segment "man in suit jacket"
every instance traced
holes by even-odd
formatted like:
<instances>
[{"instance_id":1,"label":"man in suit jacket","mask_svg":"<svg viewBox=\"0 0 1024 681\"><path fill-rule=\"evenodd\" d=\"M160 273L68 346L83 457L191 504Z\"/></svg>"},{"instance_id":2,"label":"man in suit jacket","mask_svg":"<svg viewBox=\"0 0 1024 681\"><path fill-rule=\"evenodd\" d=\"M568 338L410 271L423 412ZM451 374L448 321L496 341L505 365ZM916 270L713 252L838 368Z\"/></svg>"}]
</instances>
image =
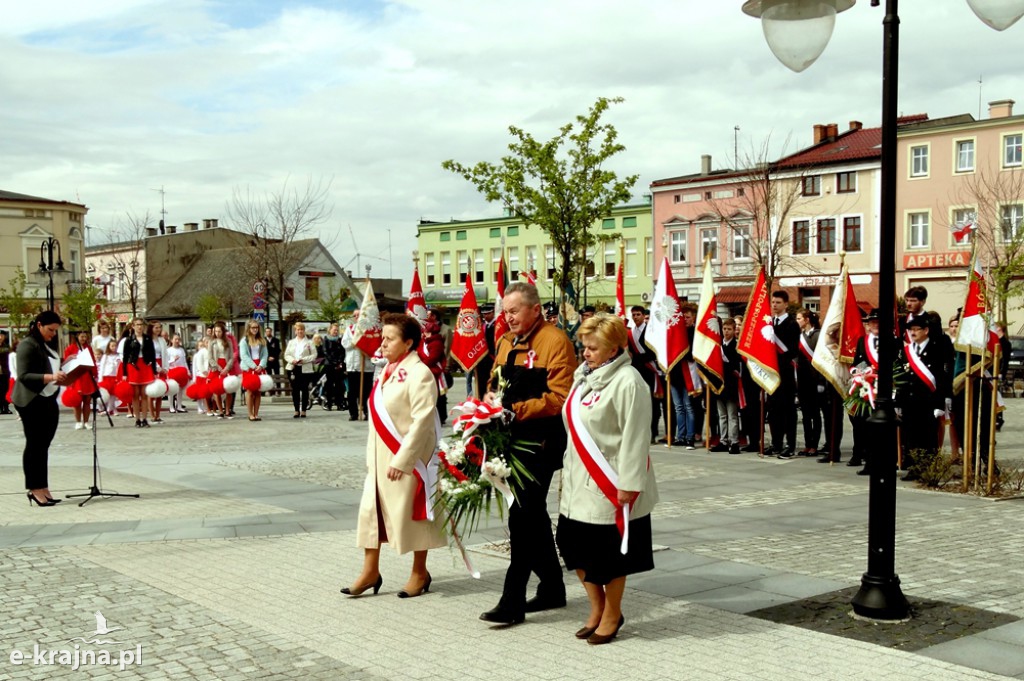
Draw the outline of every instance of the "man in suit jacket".
<instances>
[{"instance_id":1,"label":"man in suit jacket","mask_svg":"<svg viewBox=\"0 0 1024 681\"><path fill-rule=\"evenodd\" d=\"M797 386L805 446L801 454L810 456L817 455L818 446L822 431L823 412L829 405L824 376L812 364L813 354L819 338L820 330L816 328L813 313L802 307L795 315L801 334L798 338L797 367Z\"/></svg>"},{"instance_id":2,"label":"man in suit jacket","mask_svg":"<svg viewBox=\"0 0 1024 681\"><path fill-rule=\"evenodd\" d=\"M653 444L657 439L664 395L660 384L655 353L645 344L646 328L645 309L641 306L632 306L631 311L633 327L628 329L628 344L631 355L631 363L641 376L651 391L652 399L651 442Z\"/></svg>"},{"instance_id":3,"label":"man in suit jacket","mask_svg":"<svg viewBox=\"0 0 1024 681\"><path fill-rule=\"evenodd\" d=\"M786 291L780 290L772 293L771 301L780 381L778 388L768 399L768 418L771 434L772 452L780 458L787 459L795 456L796 438L796 381L794 365L799 349L800 330L794 318L787 312L789 297Z\"/></svg>"},{"instance_id":4,"label":"man in suit jacket","mask_svg":"<svg viewBox=\"0 0 1024 681\"><path fill-rule=\"evenodd\" d=\"M950 379L944 368L944 359L940 348L930 337L931 315L918 315L908 321L907 326L910 342L905 343L901 359L909 368L909 380L900 401L902 409L902 427L903 463L908 472L902 480L919 480L915 457L922 453L926 456L934 455L938 447L938 420L947 409L947 398L951 398L951 386Z\"/></svg>"}]
</instances>

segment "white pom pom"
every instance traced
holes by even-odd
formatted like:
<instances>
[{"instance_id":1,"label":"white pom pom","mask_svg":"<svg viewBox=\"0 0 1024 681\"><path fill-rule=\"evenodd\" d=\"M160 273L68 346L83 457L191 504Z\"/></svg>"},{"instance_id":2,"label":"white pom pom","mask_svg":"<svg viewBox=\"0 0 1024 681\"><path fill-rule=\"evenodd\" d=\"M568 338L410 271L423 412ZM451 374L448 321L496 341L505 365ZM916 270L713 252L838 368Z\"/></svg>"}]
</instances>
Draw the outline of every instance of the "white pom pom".
<instances>
[{"instance_id":1,"label":"white pom pom","mask_svg":"<svg viewBox=\"0 0 1024 681\"><path fill-rule=\"evenodd\" d=\"M265 392L270 391L274 389L275 385L274 379L270 375L264 374L260 376L260 391Z\"/></svg>"},{"instance_id":2,"label":"white pom pom","mask_svg":"<svg viewBox=\"0 0 1024 681\"><path fill-rule=\"evenodd\" d=\"M223 383L225 393L235 393L241 388L241 378L236 375L231 375L224 378Z\"/></svg>"},{"instance_id":3,"label":"white pom pom","mask_svg":"<svg viewBox=\"0 0 1024 681\"><path fill-rule=\"evenodd\" d=\"M167 389L167 394L172 395L176 395L180 388L178 382L172 379L166 379Z\"/></svg>"},{"instance_id":4,"label":"white pom pom","mask_svg":"<svg viewBox=\"0 0 1024 681\"><path fill-rule=\"evenodd\" d=\"M109 403L110 397L109 391L105 388L100 388L100 397L101 401L104 405Z\"/></svg>"},{"instance_id":5,"label":"white pom pom","mask_svg":"<svg viewBox=\"0 0 1024 681\"><path fill-rule=\"evenodd\" d=\"M156 399L163 397L167 392L167 383L161 379L157 379L145 386L145 392L148 398Z\"/></svg>"}]
</instances>

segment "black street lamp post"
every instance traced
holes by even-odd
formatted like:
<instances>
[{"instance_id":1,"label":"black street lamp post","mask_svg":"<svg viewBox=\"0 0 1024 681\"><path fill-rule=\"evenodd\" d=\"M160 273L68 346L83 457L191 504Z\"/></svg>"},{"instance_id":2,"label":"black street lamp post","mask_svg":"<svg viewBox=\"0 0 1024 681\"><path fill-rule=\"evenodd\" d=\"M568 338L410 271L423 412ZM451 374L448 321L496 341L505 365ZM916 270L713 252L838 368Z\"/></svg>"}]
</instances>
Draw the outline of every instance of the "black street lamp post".
<instances>
[{"instance_id":1,"label":"black street lamp post","mask_svg":"<svg viewBox=\"0 0 1024 681\"><path fill-rule=\"evenodd\" d=\"M898 620L908 617L909 607L895 570L896 470L896 449L890 445L890 449L882 449L870 469L868 520L868 565L852 603L855 614L878 620ZM879 256L879 307L884 310L890 300L895 305L896 187L899 29L898 0L887 0L883 22L882 133ZM743 12L761 19L766 39L774 54L793 71L802 71L814 62L828 43L837 14L853 6L856 0L750 0L743 5ZM877 442L896 443L896 413L892 398L894 348L892 344L880 343L876 409L870 419ZM1024 15L1024 0L967 0L970 7L983 22L997 30L1006 29ZM894 314L879 314L879 338L892 338L894 333ZM871 0L871 6L879 6L881 0Z\"/></svg>"},{"instance_id":2,"label":"black street lamp post","mask_svg":"<svg viewBox=\"0 0 1024 681\"><path fill-rule=\"evenodd\" d=\"M57 238L50 236L40 244L40 262L36 275L39 281L45 280L47 284L46 295L48 309L52 311L55 307L55 280L58 285L66 283L70 278L71 272L65 269L62 261L60 244ZM57 260L54 264L54 253L55 249Z\"/></svg>"}]
</instances>

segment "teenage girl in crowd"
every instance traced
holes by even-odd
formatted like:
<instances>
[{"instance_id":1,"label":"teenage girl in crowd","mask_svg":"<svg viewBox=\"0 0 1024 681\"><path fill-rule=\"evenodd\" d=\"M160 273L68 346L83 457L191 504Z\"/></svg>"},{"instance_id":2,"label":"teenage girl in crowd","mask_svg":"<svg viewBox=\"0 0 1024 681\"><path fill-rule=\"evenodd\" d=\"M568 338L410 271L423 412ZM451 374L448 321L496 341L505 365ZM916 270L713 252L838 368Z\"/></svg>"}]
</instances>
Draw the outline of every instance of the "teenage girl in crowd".
<instances>
[{"instance_id":1,"label":"teenage girl in crowd","mask_svg":"<svg viewBox=\"0 0 1024 681\"><path fill-rule=\"evenodd\" d=\"M105 320L100 320L98 326L98 334L92 338L91 345L94 355L100 360L105 353L109 342L114 339L111 333L110 323Z\"/></svg>"},{"instance_id":2,"label":"teenage girl in crowd","mask_svg":"<svg viewBox=\"0 0 1024 681\"><path fill-rule=\"evenodd\" d=\"M211 371L219 372L221 379L230 375L234 360L232 345L227 338L226 327L223 322L219 321L214 324L212 339L209 344L210 363ZM215 411L218 418L231 418L228 412L227 395L216 395L211 395L212 407Z\"/></svg>"},{"instance_id":3,"label":"teenage girl in crowd","mask_svg":"<svg viewBox=\"0 0 1024 681\"><path fill-rule=\"evenodd\" d=\"M252 373L258 376L265 373L268 356L267 345L260 324L254 320L247 323L245 335L240 343L239 350L241 369L245 372ZM246 390L246 401L249 421L260 421L259 410L261 399L261 393L257 386L257 390Z\"/></svg>"},{"instance_id":4,"label":"teenage girl in crowd","mask_svg":"<svg viewBox=\"0 0 1024 681\"><path fill-rule=\"evenodd\" d=\"M74 406L75 420L75 429L79 430L83 428L91 429L92 425L89 421L91 414L91 397L96 386L96 360L90 344L90 332L81 329L74 337L65 350L64 355L65 362L81 353L86 353L93 366L90 374L83 375L66 389L76 395Z\"/></svg>"},{"instance_id":5,"label":"teenage girl in crowd","mask_svg":"<svg viewBox=\"0 0 1024 681\"><path fill-rule=\"evenodd\" d=\"M188 364L185 350L181 345L181 339L180 335L176 334L171 338L171 344L166 350L166 365L165 367L168 372L172 369L180 367L188 371ZM170 396L170 411L173 413L188 413L183 403L185 382L181 382L176 393Z\"/></svg>"},{"instance_id":6,"label":"teenage girl in crowd","mask_svg":"<svg viewBox=\"0 0 1024 681\"><path fill-rule=\"evenodd\" d=\"M294 325L295 337L289 340L284 355L286 363L285 368L290 380L293 405L295 410L293 418L305 418L309 400L309 379L315 370L315 361L317 357L316 349L311 339L305 335L305 325L300 322Z\"/></svg>"},{"instance_id":7,"label":"teenage girl in crowd","mask_svg":"<svg viewBox=\"0 0 1024 681\"><path fill-rule=\"evenodd\" d=\"M114 393L121 366L121 358L117 350L118 341L111 339L99 359L98 370L100 379L99 383L101 388L105 389L108 393L108 398L101 413L112 415L116 414L117 399Z\"/></svg>"},{"instance_id":8,"label":"teenage girl in crowd","mask_svg":"<svg viewBox=\"0 0 1024 681\"><path fill-rule=\"evenodd\" d=\"M132 412L136 418L136 427L148 427L148 399L145 393L146 386L155 380L157 369L153 340L147 333L146 321L137 317L131 324L132 331L124 341L124 350L122 354L122 370L133 390L132 403Z\"/></svg>"},{"instance_id":9,"label":"teenage girl in crowd","mask_svg":"<svg viewBox=\"0 0 1024 681\"><path fill-rule=\"evenodd\" d=\"M197 342L197 350L193 356L192 365L192 373L193 379L196 384L204 385L207 383L210 365L207 339L204 337ZM197 409L199 414L207 413L211 416L215 415L213 410L210 406L210 402L208 396L197 401L198 408Z\"/></svg>"},{"instance_id":10,"label":"teenage girl in crowd","mask_svg":"<svg viewBox=\"0 0 1024 681\"><path fill-rule=\"evenodd\" d=\"M153 343L156 360L156 375L159 377L166 377L166 371L167 367L166 360L167 350L168 346L166 341L163 337L162 324L158 321L153 321L148 329ZM150 410L153 416L153 423L164 423L160 416L162 408L162 398L150 398Z\"/></svg>"}]
</instances>

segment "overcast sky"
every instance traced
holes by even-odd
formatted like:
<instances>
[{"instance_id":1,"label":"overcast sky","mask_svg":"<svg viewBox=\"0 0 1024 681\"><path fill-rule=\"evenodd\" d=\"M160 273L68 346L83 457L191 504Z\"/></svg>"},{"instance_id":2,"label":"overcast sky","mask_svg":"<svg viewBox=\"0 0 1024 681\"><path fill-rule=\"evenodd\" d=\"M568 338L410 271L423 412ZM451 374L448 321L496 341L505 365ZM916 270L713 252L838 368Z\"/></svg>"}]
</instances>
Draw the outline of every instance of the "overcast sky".
<instances>
[{"instance_id":1,"label":"overcast sky","mask_svg":"<svg viewBox=\"0 0 1024 681\"><path fill-rule=\"evenodd\" d=\"M715 167L731 167L736 125L741 156L770 135L777 150L789 138L789 151L810 144L812 124L858 120L875 127L880 121L882 11L864 0L838 17L833 39L820 60L800 75L788 71L769 53L758 21L740 13L741 0L518 0L509 3L454 0L40 0L3 3L0 44L0 189L87 204L93 244L129 212L160 214L162 186L169 225L222 217L233 188L276 191L287 181L331 180L332 217L320 233L342 265L355 269L352 229L364 260L377 276L411 277L411 254L417 221L500 216L500 206L485 203L467 182L439 167L449 157L465 163L499 159L510 139L506 128L514 123L544 140L601 96L626 98L607 115L627 149L613 164L620 175L639 173L637 200L653 180L698 171L701 153L712 153ZM1013 98L1024 113L1024 22L998 34L975 18L964 0L903 3L900 111L938 116L979 112L979 76L983 116L989 100Z\"/></svg>"}]
</instances>

